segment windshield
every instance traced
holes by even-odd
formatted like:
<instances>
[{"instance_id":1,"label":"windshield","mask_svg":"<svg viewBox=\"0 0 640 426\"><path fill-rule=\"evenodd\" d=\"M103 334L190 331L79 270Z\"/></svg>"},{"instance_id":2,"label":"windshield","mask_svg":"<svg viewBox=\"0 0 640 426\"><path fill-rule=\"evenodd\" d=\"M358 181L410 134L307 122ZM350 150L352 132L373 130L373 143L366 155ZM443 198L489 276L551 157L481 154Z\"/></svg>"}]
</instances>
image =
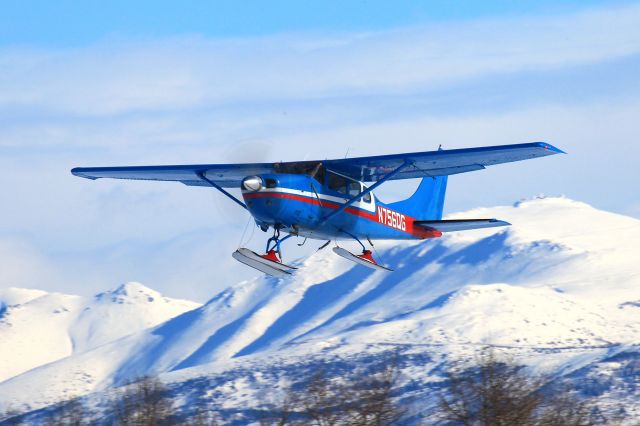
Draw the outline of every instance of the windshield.
<instances>
[{"instance_id":1,"label":"windshield","mask_svg":"<svg viewBox=\"0 0 640 426\"><path fill-rule=\"evenodd\" d=\"M293 163L274 163L274 169L276 173L289 174L299 174L311 176L316 179L319 183L323 183L325 175L325 169L322 163L310 162L297 162Z\"/></svg>"}]
</instances>

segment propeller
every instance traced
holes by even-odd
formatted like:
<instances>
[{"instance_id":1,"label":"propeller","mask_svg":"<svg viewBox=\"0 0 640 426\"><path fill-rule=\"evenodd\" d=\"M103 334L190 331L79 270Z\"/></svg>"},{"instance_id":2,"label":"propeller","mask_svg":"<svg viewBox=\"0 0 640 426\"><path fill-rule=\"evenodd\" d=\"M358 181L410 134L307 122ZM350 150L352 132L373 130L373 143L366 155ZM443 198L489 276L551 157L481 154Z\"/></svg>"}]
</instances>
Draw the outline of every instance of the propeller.
<instances>
[{"instance_id":1,"label":"propeller","mask_svg":"<svg viewBox=\"0 0 640 426\"><path fill-rule=\"evenodd\" d=\"M246 139L228 145L223 151L221 156L224 163L256 163L267 162L273 146L273 142L266 139ZM239 218L245 216L241 208L220 194L214 191L212 194L215 208L219 221L227 225L237 225L239 222ZM227 190L241 199L240 188L228 188Z\"/></svg>"}]
</instances>

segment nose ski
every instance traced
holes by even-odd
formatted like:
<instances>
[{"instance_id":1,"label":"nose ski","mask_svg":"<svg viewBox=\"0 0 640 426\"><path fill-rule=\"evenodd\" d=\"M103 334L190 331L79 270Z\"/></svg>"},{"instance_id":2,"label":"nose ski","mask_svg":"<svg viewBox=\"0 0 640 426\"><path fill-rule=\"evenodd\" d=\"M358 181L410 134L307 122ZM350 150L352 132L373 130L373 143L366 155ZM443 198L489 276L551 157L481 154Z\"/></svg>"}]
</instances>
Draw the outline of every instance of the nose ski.
<instances>
[{"instance_id":1,"label":"nose ski","mask_svg":"<svg viewBox=\"0 0 640 426\"><path fill-rule=\"evenodd\" d=\"M363 253L360 255L356 255L343 248L339 247L334 247L333 251L340 256L346 259L359 264L370 268L376 270L393 271L393 270L385 266L378 264L373 258L370 250L363 250Z\"/></svg>"},{"instance_id":2,"label":"nose ski","mask_svg":"<svg viewBox=\"0 0 640 426\"><path fill-rule=\"evenodd\" d=\"M238 248L232 255L233 258L242 263L266 274L272 276L279 278L284 278L292 275L292 271L297 269L296 267L284 264L281 261L278 257L275 250L270 250L264 255L260 255L246 248Z\"/></svg>"}]
</instances>

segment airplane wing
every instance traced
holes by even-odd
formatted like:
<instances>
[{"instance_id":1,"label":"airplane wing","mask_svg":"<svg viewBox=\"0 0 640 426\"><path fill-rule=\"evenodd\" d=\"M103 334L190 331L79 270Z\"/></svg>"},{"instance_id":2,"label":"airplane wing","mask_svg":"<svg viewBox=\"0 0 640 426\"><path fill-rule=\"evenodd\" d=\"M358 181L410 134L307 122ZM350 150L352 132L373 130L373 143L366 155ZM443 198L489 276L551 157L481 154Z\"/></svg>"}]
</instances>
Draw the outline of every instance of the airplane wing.
<instances>
[{"instance_id":1,"label":"airplane wing","mask_svg":"<svg viewBox=\"0 0 640 426\"><path fill-rule=\"evenodd\" d=\"M476 229L505 226L512 225L508 222L495 219L459 219L457 220L439 220L417 221L414 222L414 226L418 226L430 230L436 230L442 232L451 232Z\"/></svg>"},{"instance_id":2,"label":"airplane wing","mask_svg":"<svg viewBox=\"0 0 640 426\"><path fill-rule=\"evenodd\" d=\"M401 179L418 178L428 176L442 176L480 170L492 165L542 157L562 153L563 151L549 144L542 142L472 148L444 150L368 157L352 158L340 160L328 160L323 162L328 169L362 181L376 181L382 178L388 173L408 161L412 164L391 178L392 180Z\"/></svg>"},{"instance_id":3,"label":"airplane wing","mask_svg":"<svg viewBox=\"0 0 640 426\"><path fill-rule=\"evenodd\" d=\"M182 165L138 166L110 167L80 167L72 169L71 173L77 176L91 179L108 178L137 180L170 181L180 182L190 186L211 186L200 177L198 173L204 173L206 177L222 187L231 188L238 188L244 177L264 173L274 173L273 163L247 163L245 164L216 164Z\"/></svg>"},{"instance_id":4,"label":"airplane wing","mask_svg":"<svg viewBox=\"0 0 640 426\"><path fill-rule=\"evenodd\" d=\"M322 163L327 169L364 182L374 182L380 180L387 174L407 162L412 164L392 177L393 180L448 175L484 169L486 166L547 156L564 152L549 144L542 142L473 148L445 150L328 160L268 163L218 164L109 167L80 167L70 170L74 175L90 179L107 178L164 181L174 181L193 186L211 186L201 178L201 174L221 187L238 187L244 177L264 173L299 173L313 170L318 163Z\"/></svg>"}]
</instances>

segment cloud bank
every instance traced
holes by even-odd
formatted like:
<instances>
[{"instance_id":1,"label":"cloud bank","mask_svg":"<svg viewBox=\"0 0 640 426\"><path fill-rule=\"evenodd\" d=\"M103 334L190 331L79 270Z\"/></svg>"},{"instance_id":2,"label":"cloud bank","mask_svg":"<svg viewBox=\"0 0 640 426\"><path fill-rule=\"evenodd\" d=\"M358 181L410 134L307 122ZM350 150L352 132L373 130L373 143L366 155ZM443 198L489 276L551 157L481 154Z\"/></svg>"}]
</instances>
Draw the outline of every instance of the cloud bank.
<instances>
[{"instance_id":1,"label":"cloud bank","mask_svg":"<svg viewBox=\"0 0 640 426\"><path fill-rule=\"evenodd\" d=\"M640 6L633 5L548 16L474 20L375 32L321 34L305 33L241 39L209 39L196 35L156 40L107 40L81 48L59 49L0 47L0 172L3 204L0 234L26 250L4 249L0 266L15 272L3 275L0 285L43 286L41 277L27 274L31 259L49 280L48 288L90 293L103 289L110 280L138 280L173 295L203 300L225 282L247 274L227 259L248 219L219 206L219 199L206 189L140 182L90 182L72 177L68 171L73 166L240 161L239 153L258 143L270 147L262 156L268 161L321 158L376 154L433 149L442 144L447 148L547 140L570 152L569 156L501 167L452 179L447 204L449 211L509 202L537 193L566 194L606 209L637 215L638 196L630 183L640 179L634 158L638 158L640 96ZM380 193L383 199L397 198L412 189L396 183ZM69 272L82 269L85 278ZM214 265L224 258L223 271ZM257 237L252 243L261 248L262 240Z\"/></svg>"}]
</instances>

